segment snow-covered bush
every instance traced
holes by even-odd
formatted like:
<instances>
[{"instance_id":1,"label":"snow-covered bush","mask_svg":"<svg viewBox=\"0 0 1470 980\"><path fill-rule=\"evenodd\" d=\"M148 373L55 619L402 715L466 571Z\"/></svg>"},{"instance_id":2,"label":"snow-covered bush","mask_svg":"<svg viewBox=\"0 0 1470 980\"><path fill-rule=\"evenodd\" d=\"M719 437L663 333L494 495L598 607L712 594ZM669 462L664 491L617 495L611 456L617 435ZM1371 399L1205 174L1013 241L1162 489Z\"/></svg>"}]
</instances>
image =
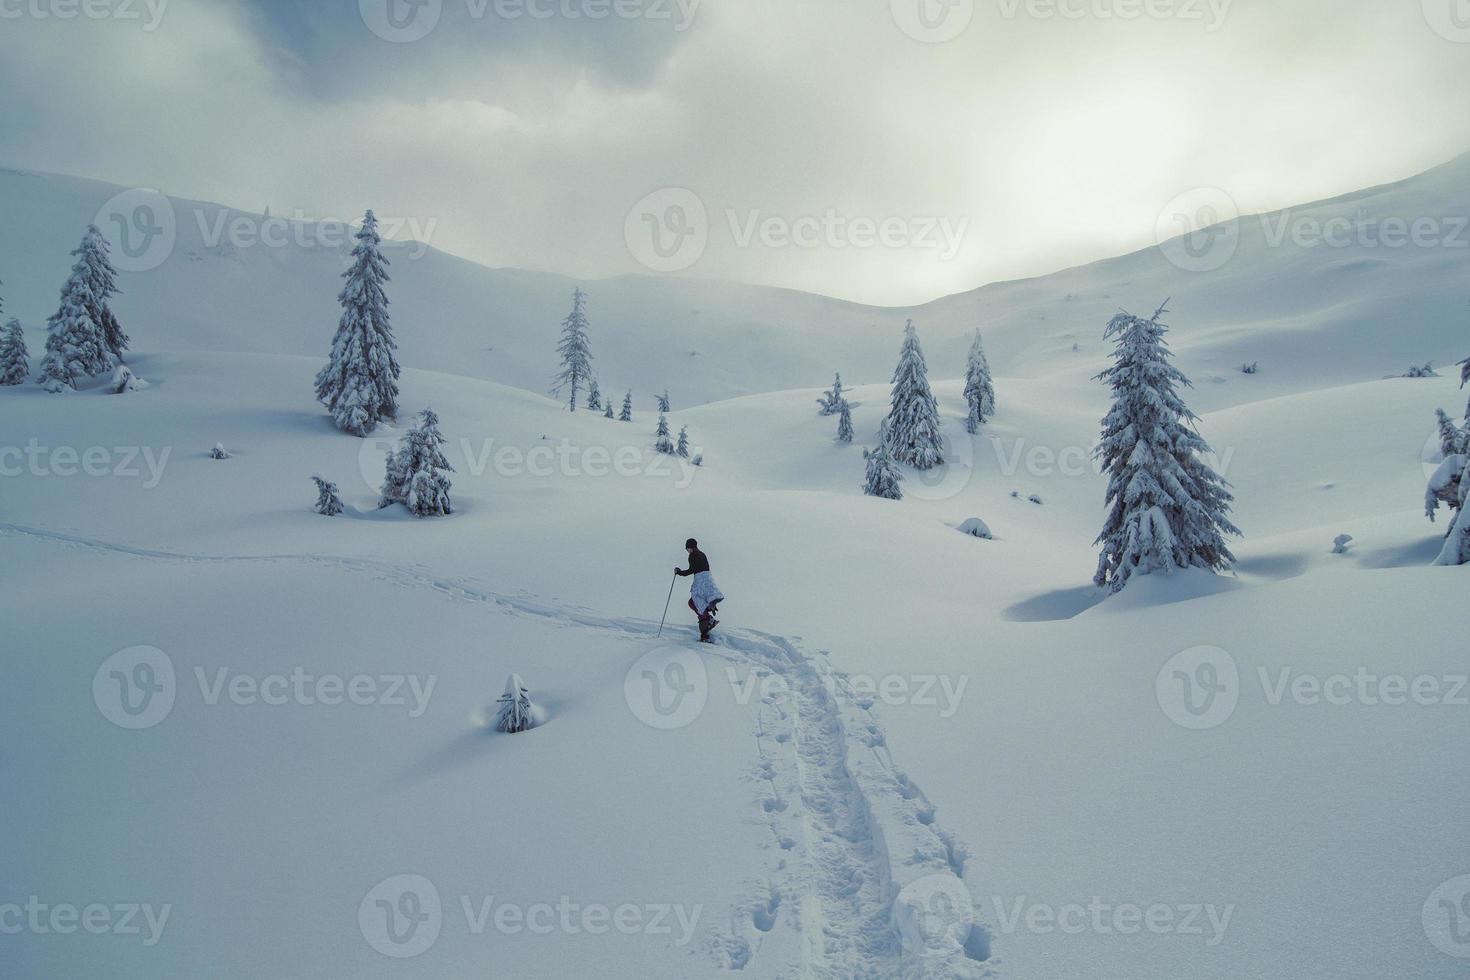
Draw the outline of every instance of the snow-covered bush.
<instances>
[{"instance_id":1,"label":"snow-covered bush","mask_svg":"<svg viewBox=\"0 0 1470 980\"><path fill-rule=\"evenodd\" d=\"M1044 506L1044 499L1038 494L1034 494L1028 497L1028 501L1033 504L1039 506Z\"/></svg>"},{"instance_id":2,"label":"snow-covered bush","mask_svg":"<svg viewBox=\"0 0 1470 980\"><path fill-rule=\"evenodd\" d=\"M0 386L12 386L24 383L29 375L29 354L25 341L22 328L18 320L10 319L0 337Z\"/></svg>"},{"instance_id":3,"label":"snow-covered bush","mask_svg":"<svg viewBox=\"0 0 1470 980\"><path fill-rule=\"evenodd\" d=\"M835 377L834 386L817 400L819 407L819 415L825 417L835 414L840 410L840 406L845 402L844 392L840 372Z\"/></svg>"},{"instance_id":4,"label":"snow-covered bush","mask_svg":"<svg viewBox=\"0 0 1470 980\"><path fill-rule=\"evenodd\" d=\"M1423 367L1411 366L1402 377L1413 379L1421 379L1438 377L1438 374L1434 371L1431 363L1426 363Z\"/></svg>"},{"instance_id":5,"label":"snow-covered bush","mask_svg":"<svg viewBox=\"0 0 1470 980\"><path fill-rule=\"evenodd\" d=\"M450 492L452 485L447 473L455 472L441 449L446 442L439 430L439 419L431 409L426 409L419 415L419 421L403 438L397 451L388 455L384 485L381 492L380 507L402 504L417 517L446 516L453 513Z\"/></svg>"},{"instance_id":6,"label":"snow-covered bush","mask_svg":"<svg viewBox=\"0 0 1470 980\"><path fill-rule=\"evenodd\" d=\"M981 334L978 330L968 356L964 394L969 408L966 424L967 433L974 434L995 413L995 393L987 358L984 352Z\"/></svg>"},{"instance_id":7,"label":"snow-covered bush","mask_svg":"<svg viewBox=\"0 0 1470 980\"><path fill-rule=\"evenodd\" d=\"M1352 535L1346 534L1341 534L1334 541L1333 553L1339 555L1346 554L1350 546L1355 539Z\"/></svg>"},{"instance_id":8,"label":"snow-covered bush","mask_svg":"<svg viewBox=\"0 0 1470 980\"><path fill-rule=\"evenodd\" d=\"M1170 362L1162 307L1148 320L1122 312L1110 322L1104 338L1116 338L1115 364L1097 377L1112 387L1114 406L1104 421L1096 455L1109 475L1106 522L1096 542L1103 546L1094 582L1120 592L1132 575L1195 567L1217 571L1229 568L1235 560L1223 537L1240 533L1228 518L1232 497L1224 480L1201 459L1210 449L1192 425L1197 419L1177 395L1176 385L1189 386L1188 379Z\"/></svg>"},{"instance_id":9,"label":"snow-covered bush","mask_svg":"<svg viewBox=\"0 0 1470 980\"><path fill-rule=\"evenodd\" d=\"M1255 362L1248 364L1244 364L1241 369L1242 373L1248 375L1255 375L1259 373L1259 362Z\"/></svg>"},{"instance_id":10,"label":"snow-covered bush","mask_svg":"<svg viewBox=\"0 0 1470 980\"><path fill-rule=\"evenodd\" d=\"M108 389L113 394L122 394L128 392L138 391L148 387L148 382L139 378L125 365L119 364L115 370Z\"/></svg>"},{"instance_id":11,"label":"snow-covered bush","mask_svg":"<svg viewBox=\"0 0 1470 980\"><path fill-rule=\"evenodd\" d=\"M314 509L319 515L331 517L340 515L344 510L344 506L340 498L338 488L335 483L329 482L318 475L313 475L312 479L318 491L318 499Z\"/></svg>"},{"instance_id":12,"label":"snow-covered bush","mask_svg":"<svg viewBox=\"0 0 1470 980\"><path fill-rule=\"evenodd\" d=\"M957 530L966 535L985 540L993 540L993 534L987 524L979 518L971 518L962 523Z\"/></svg>"},{"instance_id":13,"label":"snow-covered bush","mask_svg":"<svg viewBox=\"0 0 1470 980\"><path fill-rule=\"evenodd\" d=\"M216 443L210 451L210 458L216 460L227 460L231 458L230 454L226 450L221 443Z\"/></svg>"},{"instance_id":14,"label":"snow-covered bush","mask_svg":"<svg viewBox=\"0 0 1470 980\"><path fill-rule=\"evenodd\" d=\"M557 351L561 359L562 370L553 381L552 393L559 393L566 388L570 387L569 411L576 412L578 405L578 394L582 387L592 383L592 357L588 335L588 322L585 311L586 295L578 287L574 292L572 310L562 324L562 335Z\"/></svg>"},{"instance_id":15,"label":"snow-covered bush","mask_svg":"<svg viewBox=\"0 0 1470 980\"><path fill-rule=\"evenodd\" d=\"M704 464L704 458L702 454L696 454L691 461L691 465L698 467L702 467Z\"/></svg>"},{"instance_id":16,"label":"snow-covered bush","mask_svg":"<svg viewBox=\"0 0 1470 980\"><path fill-rule=\"evenodd\" d=\"M494 727L500 732L513 734L526 732L535 727L539 713L530 697L528 688L519 675L513 673L507 680L504 693L499 700L499 709Z\"/></svg>"},{"instance_id":17,"label":"snow-covered bush","mask_svg":"<svg viewBox=\"0 0 1470 980\"><path fill-rule=\"evenodd\" d=\"M850 404L843 398L839 410L840 414L837 435L837 442L844 444L852 444L855 435L852 420Z\"/></svg>"},{"instance_id":18,"label":"snow-covered bush","mask_svg":"<svg viewBox=\"0 0 1470 980\"><path fill-rule=\"evenodd\" d=\"M898 462L909 464L920 470L929 470L944 463L937 402L927 380L927 367L913 322L909 321L905 328L905 337L899 361L894 373L890 413L888 417L888 450Z\"/></svg>"},{"instance_id":19,"label":"snow-covered bush","mask_svg":"<svg viewBox=\"0 0 1470 980\"><path fill-rule=\"evenodd\" d=\"M327 407L337 427L353 435L367 436L382 422L396 419L400 369L393 351L396 347L383 285L391 280L385 268L391 263L382 255L376 217L370 209L365 215L352 255L354 262L343 275L346 283L337 298L343 310L332 346L329 362L316 377L316 396Z\"/></svg>"},{"instance_id":20,"label":"snow-covered bush","mask_svg":"<svg viewBox=\"0 0 1470 980\"><path fill-rule=\"evenodd\" d=\"M865 495L898 501L903 499L901 484L903 477L895 463L885 440L880 436L879 445L874 449L865 451L864 455L867 462L867 470L864 491Z\"/></svg>"}]
</instances>

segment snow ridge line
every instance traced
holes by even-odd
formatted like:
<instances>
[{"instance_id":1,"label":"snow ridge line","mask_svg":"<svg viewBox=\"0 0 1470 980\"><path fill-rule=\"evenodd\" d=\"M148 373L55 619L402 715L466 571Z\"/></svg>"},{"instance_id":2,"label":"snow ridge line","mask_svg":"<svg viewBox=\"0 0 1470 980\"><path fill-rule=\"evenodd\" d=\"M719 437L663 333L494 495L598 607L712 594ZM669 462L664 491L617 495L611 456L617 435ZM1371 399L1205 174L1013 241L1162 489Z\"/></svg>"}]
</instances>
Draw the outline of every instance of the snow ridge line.
<instances>
[{"instance_id":1,"label":"snow ridge line","mask_svg":"<svg viewBox=\"0 0 1470 980\"><path fill-rule=\"evenodd\" d=\"M787 638L753 629L725 630L715 648L736 653L749 666L779 674L787 683L794 712L791 724L795 771L800 791L805 852L800 886L804 893L797 911L802 932L800 977L839 980L852 977L916 980L994 977L984 958L989 956L987 931L977 924L984 941L945 953L905 947L892 916L896 896L907 884L928 876L949 874L964 880L965 848L934 824L935 808L906 775L895 767L881 726L844 678L824 658L808 656ZM499 594L430 573L423 566L399 564L378 559L305 554L235 555L194 554L116 544L93 538L0 522L0 535L18 535L147 560L209 564L290 563L334 567L371 574L405 586L432 589L456 599L494 605L509 614L652 640L656 625L650 620L605 617L585 610ZM750 960L748 951L732 968L743 969ZM767 915L775 916L779 902L773 898Z\"/></svg>"}]
</instances>

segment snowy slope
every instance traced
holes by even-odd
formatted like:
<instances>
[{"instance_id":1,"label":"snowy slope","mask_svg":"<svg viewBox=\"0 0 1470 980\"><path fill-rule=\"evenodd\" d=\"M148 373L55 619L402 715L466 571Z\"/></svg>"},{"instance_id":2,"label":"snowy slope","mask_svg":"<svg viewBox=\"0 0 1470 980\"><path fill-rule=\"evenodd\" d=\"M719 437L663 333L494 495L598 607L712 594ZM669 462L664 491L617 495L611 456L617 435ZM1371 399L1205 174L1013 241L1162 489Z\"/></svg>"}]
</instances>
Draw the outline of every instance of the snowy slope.
<instances>
[{"instance_id":1,"label":"snowy slope","mask_svg":"<svg viewBox=\"0 0 1470 980\"><path fill-rule=\"evenodd\" d=\"M587 284L597 366L606 391L637 390L642 401L667 386L681 405L828 383L835 369L854 382L887 381L905 317L915 318L936 376L958 377L973 330L984 329L992 362L1001 374L1028 378L1065 371L1080 381L1102 365L1101 325L1121 306L1143 314L1172 295L1175 346L1195 380L1234 375L1243 362L1262 362L1256 390L1277 394L1384 377L1416 364L1460 359L1470 264L1470 160L1469 155L1405 182L1267 216L1248 216L1185 252L1179 242L1032 280L991 285L912 309L879 309L796 292L686 278L629 277ZM336 322L335 297L345 254L339 227L267 225L261 217L211 204L146 196L96 181L0 170L0 272L7 309L35 328L52 312L80 231L97 217L120 251L124 241L115 214L173 233L173 239L128 231L128 241L148 271L124 273L117 308L141 349L236 351L323 356ZM395 323L405 364L543 391L555 371L552 349L575 282L549 273L488 269L417 244L391 250ZM431 230L430 218L381 215L388 233ZM1210 391L1208 407L1235 399L1236 392ZM1209 194L1172 206L1192 215Z\"/></svg>"},{"instance_id":2,"label":"snowy slope","mask_svg":"<svg viewBox=\"0 0 1470 980\"><path fill-rule=\"evenodd\" d=\"M1466 804L1466 765L1430 748L1465 740L1465 708L1272 704L1257 673L1454 675L1465 666L1434 625L1464 597L1464 569L1427 569L1438 536L1418 511L1430 411L1462 400L1452 380L1382 381L1255 402L1205 417L1203 431L1230 460L1245 529L1240 578L1143 582L1108 603L1087 586L1102 486L1097 475L1007 466L1015 443L1059 451L1089 442L1103 403L1101 391L1002 378L1000 417L943 478L897 505L861 497L861 447L836 447L808 392L775 393L674 413L708 458L702 470L651 469L652 416L628 425L565 412L540 395L425 371L405 373L404 406L433 403L450 440L459 514L423 523L371 510L379 447L335 433L309 396L315 360L226 354L141 355L135 364L156 385L132 396L47 396L34 386L0 392L1 443L171 450L160 477L27 475L3 481L1 540L26 573L6 573L6 618L35 649L7 703L5 779L42 804L6 814L5 839L55 845L4 852L23 893L114 892L176 903L170 941L145 949L22 940L23 976L116 963L119 976L200 971L439 976L487 969L524 975L817 976L1203 977L1458 976L1419 926L1420 904L1439 883L1464 871L1456 826ZM729 600L723 646L696 653L676 598L674 649L703 663L710 703L690 728L651 732L630 708L624 680L647 653L671 648L653 635L680 542L691 533L705 541ZM421 719L305 707L207 706L191 670L434 673L441 692ZM694 936L476 933L457 902L556 903L564 894L577 904L702 906ZM139 643L170 651L182 674L177 714L150 732L120 733L99 718L87 685L106 656ZM404 963L376 956L353 917L376 883L403 873L428 877L446 901L441 939ZM1204 644L1230 651L1243 677L1238 711L1218 729L1187 732L1159 708L1154 678L1174 654ZM983 927L947 958L914 957L895 909L901 891L962 876ZM1029 916L1094 902L1200 909L1200 934L1046 930ZM484 734L484 711L512 669L544 694L553 723L519 742ZM308 474L337 479L352 510L335 521L314 516ZM856 391L859 442L872 437L886 400L881 385ZM593 449L633 451L641 462L626 476L586 473ZM494 459L495 452L566 448L543 476ZM80 622L52 597L59 580L93 599ZM969 540L952 527L979 514L997 531L995 542ZM268 893L288 896L266 920L238 912ZM951 437L958 438L959 389L939 389ZM129 800L124 815L85 806L97 791ZM1349 557L1327 554L1340 531L1359 538ZM221 847L242 857L201 876ZM142 850L98 846L116 835L144 842ZM54 766L95 775L58 783ZM235 456L207 459L216 440Z\"/></svg>"},{"instance_id":3,"label":"snowy slope","mask_svg":"<svg viewBox=\"0 0 1470 980\"><path fill-rule=\"evenodd\" d=\"M384 443L336 433L310 391L332 323L339 255L266 249L172 257L154 272L123 276L122 312L147 391L48 396L35 385L0 390L0 443L26 460L0 482L0 604L13 678L0 695L0 780L23 804L0 809L0 861L9 899L173 903L168 929L153 947L123 936L0 935L17 975L612 976L1159 978L1463 977L1463 963L1436 948L1421 919L1439 886L1469 872L1463 842L1470 706L1294 697L1291 683L1367 674L1451 685L1466 665L1444 626L1463 605L1467 569L1428 568L1444 531L1421 514L1434 408L1464 410L1456 378L1384 379L1413 363L1467 356L1464 253L1413 248L1359 256L1275 247L1247 231L1231 263L1188 275L1154 251L897 312L703 281L628 279L590 285L604 387L668 385L705 467L659 461L646 399L631 425L566 411L540 393L571 280L484 270L434 252L394 264L405 414L432 404L451 445L457 515L423 523L374 509ZM1104 483L1085 461L1106 403L1100 330L1117 305L1146 308L1172 293L1175 351L1198 385L1187 397L1237 494L1239 575L1142 581L1108 601L1090 586ZM937 383L952 465L908 480L902 504L861 497L862 454L887 406L887 379L905 315L919 319L934 378L953 378L977 322L996 365L999 414L975 440L963 436L960 383ZM5 305L38 333L80 226L114 188L59 178L0 174L0 195L21 217L0 229ZM428 709L209 703L193 672L434 675ZM93 676L112 654L142 644L165 650L179 671L176 707L157 728L124 732L98 711ZM496 905L677 906L696 919L690 932L480 929L460 908ZM411 960L380 955L358 912L405 873L429 879L442 899L438 939ZM718 647L697 648L677 589L667 634L655 635L681 542L703 541L728 600ZM1465 212L1464 164L1322 207L1332 213ZM1197 678L1205 659L1237 669L1228 715L1199 731L1167 696L1177 668ZM487 733L486 714L511 670L522 673L551 715L547 726L515 739ZM650 728L638 691L661 680L708 694L689 726ZM812 402L835 366L852 382L858 445L840 447ZM338 482L350 510L333 521L312 514L314 471ZM957 878L981 925L958 944L944 930ZM1119 906L1168 912L1166 929L1114 929ZM980 542L953 529L978 515L997 536ZM915 941L916 924L940 927L934 946ZM1348 555L1329 553L1339 533L1356 537Z\"/></svg>"}]
</instances>

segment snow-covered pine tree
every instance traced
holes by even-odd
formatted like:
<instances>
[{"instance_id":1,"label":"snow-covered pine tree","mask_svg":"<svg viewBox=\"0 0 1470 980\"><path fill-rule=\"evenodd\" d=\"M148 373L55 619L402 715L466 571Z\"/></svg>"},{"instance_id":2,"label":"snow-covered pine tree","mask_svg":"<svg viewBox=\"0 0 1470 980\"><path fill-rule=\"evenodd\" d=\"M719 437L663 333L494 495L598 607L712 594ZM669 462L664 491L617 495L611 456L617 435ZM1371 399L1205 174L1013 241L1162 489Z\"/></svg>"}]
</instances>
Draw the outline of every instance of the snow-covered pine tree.
<instances>
[{"instance_id":1,"label":"snow-covered pine tree","mask_svg":"<svg viewBox=\"0 0 1470 980\"><path fill-rule=\"evenodd\" d=\"M630 390L625 396L619 417L619 420L623 422L631 422L633 419L633 402L632 393Z\"/></svg>"},{"instance_id":2,"label":"snow-covered pine tree","mask_svg":"<svg viewBox=\"0 0 1470 980\"><path fill-rule=\"evenodd\" d=\"M937 404L927 380L927 367L913 322L909 321L905 328L905 337L899 361L894 373L890 413L888 417L888 447L892 456L899 462L909 464L920 470L929 470L944 463L943 449L939 433L941 425Z\"/></svg>"},{"instance_id":3,"label":"snow-covered pine tree","mask_svg":"<svg viewBox=\"0 0 1470 980\"><path fill-rule=\"evenodd\" d=\"M18 320L13 318L6 324L3 334L0 334L0 386L12 386L24 383L29 375L29 354L25 341L22 328Z\"/></svg>"},{"instance_id":4,"label":"snow-covered pine tree","mask_svg":"<svg viewBox=\"0 0 1470 980\"><path fill-rule=\"evenodd\" d=\"M1172 355L1163 336L1168 329L1161 321L1168 303L1147 320L1122 312L1109 323L1104 339L1116 338L1115 365L1097 377L1111 386L1115 404L1102 423L1102 438L1095 454L1109 475L1107 519L1097 542L1103 546L1094 582L1120 592L1133 575L1196 567L1220 572L1235 562L1223 536L1241 534L1228 517L1233 498L1225 481L1200 457L1211 450L1193 426L1197 419L1178 396L1175 385L1190 386L1189 380L1168 361Z\"/></svg>"},{"instance_id":5,"label":"snow-covered pine tree","mask_svg":"<svg viewBox=\"0 0 1470 980\"><path fill-rule=\"evenodd\" d=\"M605 404L604 409L604 418L611 420L616 418L613 402L609 399Z\"/></svg>"},{"instance_id":6,"label":"snow-covered pine tree","mask_svg":"<svg viewBox=\"0 0 1470 980\"><path fill-rule=\"evenodd\" d=\"M1454 422L1443 409L1437 409L1438 427L1442 458L1470 451L1470 428L1462 430Z\"/></svg>"},{"instance_id":7,"label":"snow-covered pine tree","mask_svg":"<svg viewBox=\"0 0 1470 980\"><path fill-rule=\"evenodd\" d=\"M590 384L589 394L586 408L590 411L600 412L603 408L600 390L597 382L594 378Z\"/></svg>"},{"instance_id":8,"label":"snow-covered pine tree","mask_svg":"<svg viewBox=\"0 0 1470 980\"><path fill-rule=\"evenodd\" d=\"M570 387L569 411L576 412L578 405L578 393L583 387L592 383L592 356L588 334L588 321L585 309L586 295L578 287L574 292L572 310L562 324L562 334L557 350L561 359L562 369L554 380L552 391L558 393Z\"/></svg>"},{"instance_id":9,"label":"snow-covered pine tree","mask_svg":"<svg viewBox=\"0 0 1470 980\"><path fill-rule=\"evenodd\" d=\"M898 501L903 499L901 484L903 477L895 463L884 438L881 436L877 448L864 451L867 467L864 491L865 495Z\"/></svg>"},{"instance_id":10,"label":"snow-covered pine tree","mask_svg":"<svg viewBox=\"0 0 1470 980\"><path fill-rule=\"evenodd\" d=\"M397 451L388 455L380 508L402 503L413 514L420 517L445 516L453 513L450 491L452 486L447 474L454 471L441 449L446 441L440 432L438 416L429 408L419 414L419 422L405 434Z\"/></svg>"},{"instance_id":11,"label":"snow-covered pine tree","mask_svg":"<svg viewBox=\"0 0 1470 980\"><path fill-rule=\"evenodd\" d=\"M40 381L48 391L53 393L76 388L77 383L112 370L114 361L107 349L104 331L92 316L97 304L91 290L91 279L85 264L79 258L62 290L60 309L48 319L47 352L42 361Z\"/></svg>"},{"instance_id":12,"label":"snow-covered pine tree","mask_svg":"<svg viewBox=\"0 0 1470 980\"><path fill-rule=\"evenodd\" d=\"M312 479L318 489L318 499L314 509L319 515L331 517L340 515L344 511L344 506L339 496L339 490L335 483L329 482L318 475L313 475Z\"/></svg>"},{"instance_id":13,"label":"snow-covered pine tree","mask_svg":"<svg viewBox=\"0 0 1470 980\"><path fill-rule=\"evenodd\" d=\"M677 456L684 459L688 459L690 455L687 426L682 427L678 435L677 445L675 451Z\"/></svg>"},{"instance_id":14,"label":"snow-covered pine tree","mask_svg":"<svg viewBox=\"0 0 1470 980\"><path fill-rule=\"evenodd\" d=\"M397 419L400 368L394 353L397 347L393 335L384 284L391 281L386 269L390 263L382 254L375 214L369 209L357 234L352 266L343 274L346 283L337 298L343 310L328 362L316 378L316 398L326 406L338 428L353 435L367 436L382 422Z\"/></svg>"},{"instance_id":15,"label":"snow-covered pine tree","mask_svg":"<svg viewBox=\"0 0 1470 980\"><path fill-rule=\"evenodd\" d=\"M844 397L841 401L839 411L840 415L837 436L837 441L842 444L852 444L854 437L854 432L850 406Z\"/></svg>"},{"instance_id":16,"label":"snow-covered pine tree","mask_svg":"<svg viewBox=\"0 0 1470 980\"><path fill-rule=\"evenodd\" d=\"M1468 385L1470 385L1470 358L1468 358L1458 364L1462 367L1462 390ZM1467 427L1470 427L1470 404L1467 404L1466 416L1465 416Z\"/></svg>"},{"instance_id":17,"label":"snow-covered pine tree","mask_svg":"<svg viewBox=\"0 0 1470 980\"><path fill-rule=\"evenodd\" d=\"M671 402L669 393L666 389L661 395L656 396L658 412L667 413L671 411Z\"/></svg>"},{"instance_id":18,"label":"snow-covered pine tree","mask_svg":"<svg viewBox=\"0 0 1470 980\"><path fill-rule=\"evenodd\" d=\"M660 411L656 433L656 451L662 454L673 455L675 451L675 447L671 437L671 431L666 416Z\"/></svg>"},{"instance_id":19,"label":"snow-covered pine tree","mask_svg":"<svg viewBox=\"0 0 1470 980\"><path fill-rule=\"evenodd\" d=\"M833 388L823 394L822 398L818 399L819 409L819 415L825 417L835 414L839 411L841 403L845 400L844 392L840 373L836 373L835 379Z\"/></svg>"},{"instance_id":20,"label":"snow-covered pine tree","mask_svg":"<svg viewBox=\"0 0 1470 980\"><path fill-rule=\"evenodd\" d=\"M529 690L519 675L511 674L507 681L503 695L499 700L499 706L495 727L500 732L512 734L525 732L534 727L536 710L530 698Z\"/></svg>"},{"instance_id":21,"label":"snow-covered pine tree","mask_svg":"<svg viewBox=\"0 0 1470 980\"><path fill-rule=\"evenodd\" d=\"M107 351L119 361L131 343L108 304L109 297L120 293L116 280L116 271L110 260L110 244L97 227L93 225L88 228L78 249L72 253L85 268L95 305L90 311L94 321L101 329Z\"/></svg>"},{"instance_id":22,"label":"snow-covered pine tree","mask_svg":"<svg viewBox=\"0 0 1470 980\"><path fill-rule=\"evenodd\" d=\"M984 352L981 334L978 330L968 356L964 394L969 408L966 424L967 433L974 434L995 413L995 393L987 358Z\"/></svg>"}]
</instances>

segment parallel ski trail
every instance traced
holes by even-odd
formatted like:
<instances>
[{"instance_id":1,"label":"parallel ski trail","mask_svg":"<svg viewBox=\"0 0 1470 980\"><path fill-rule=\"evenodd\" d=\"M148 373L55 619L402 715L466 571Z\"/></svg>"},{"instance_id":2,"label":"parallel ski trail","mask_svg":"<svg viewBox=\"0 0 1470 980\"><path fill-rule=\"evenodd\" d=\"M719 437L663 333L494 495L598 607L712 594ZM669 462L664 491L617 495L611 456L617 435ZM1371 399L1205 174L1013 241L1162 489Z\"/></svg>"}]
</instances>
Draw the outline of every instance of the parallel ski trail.
<instances>
[{"instance_id":1,"label":"parallel ski trail","mask_svg":"<svg viewBox=\"0 0 1470 980\"><path fill-rule=\"evenodd\" d=\"M783 912L800 933L800 963L762 965L766 974L826 980L990 976L992 972L962 955L931 956L904 949L892 919L893 900L902 883L894 879L943 869L963 879L964 850L934 826L934 808L907 776L895 769L882 731L868 710L823 660L805 654L786 638L753 630L723 630L712 648L702 648L751 669L776 674L786 683L785 709L777 707L785 732L759 731L760 742L772 737L778 749L784 745L799 798L799 839L783 837L771 822L784 850L801 846L799 872L780 883L750 913L755 933L771 932ZM207 564L297 564L333 567L375 576L407 587L431 589L456 599L492 605L512 615L654 640L658 624L648 619L603 617L590 611L495 593L465 581L436 576L423 567L369 558L303 554L233 555L193 554L121 545L77 535L0 522L0 535L13 534L147 560ZM895 869L874 809L877 803L901 825L887 828L915 852L904 869ZM725 956L729 969L745 969L757 959L759 944L733 936L726 939ZM774 795L777 759L769 745L761 744L762 769ZM772 796L766 804L769 813L790 804Z\"/></svg>"}]
</instances>

